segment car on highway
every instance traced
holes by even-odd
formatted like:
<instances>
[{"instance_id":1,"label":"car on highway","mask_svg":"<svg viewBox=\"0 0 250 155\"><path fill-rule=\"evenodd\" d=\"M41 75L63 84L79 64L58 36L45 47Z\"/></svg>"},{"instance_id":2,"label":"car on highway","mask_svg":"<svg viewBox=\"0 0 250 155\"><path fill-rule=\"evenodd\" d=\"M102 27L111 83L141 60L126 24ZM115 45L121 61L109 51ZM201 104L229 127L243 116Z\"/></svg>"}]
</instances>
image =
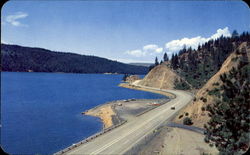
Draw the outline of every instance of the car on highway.
<instances>
[{"instance_id":1,"label":"car on highway","mask_svg":"<svg viewBox=\"0 0 250 155\"><path fill-rule=\"evenodd\" d=\"M173 106L172 105L171 110L175 110L175 107Z\"/></svg>"}]
</instances>

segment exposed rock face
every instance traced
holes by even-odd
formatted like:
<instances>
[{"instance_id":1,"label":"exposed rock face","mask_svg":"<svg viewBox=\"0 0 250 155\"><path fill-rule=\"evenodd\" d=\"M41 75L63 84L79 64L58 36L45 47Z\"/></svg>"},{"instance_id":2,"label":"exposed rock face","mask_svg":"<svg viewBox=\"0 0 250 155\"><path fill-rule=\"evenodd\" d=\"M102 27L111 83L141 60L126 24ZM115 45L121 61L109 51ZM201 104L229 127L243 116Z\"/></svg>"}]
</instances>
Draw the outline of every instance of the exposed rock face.
<instances>
[{"instance_id":1,"label":"exposed rock face","mask_svg":"<svg viewBox=\"0 0 250 155\"><path fill-rule=\"evenodd\" d=\"M139 82L140 85L152 87L166 89L173 89L175 85L175 81L181 79L179 75L178 75L163 63L164 64L159 65L155 67L146 75L144 79Z\"/></svg>"},{"instance_id":2,"label":"exposed rock face","mask_svg":"<svg viewBox=\"0 0 250 155\"><path fill-rule=\"evenodd\" d=\"M196 94L195 99L195 101L187 106L187 107L183 109L175 119L176 122L182 122L183 119L185 115L185 113L188 113L189 117L191 117L192 121L194 122L194 126L202 127L203 129L204 124L210 119L208 116L206 111L202 110L202 107L206 107L209 104L213 104L215 101L215 97L208 94L209 92L210 91L217 87L219 87L218 85L222 83L220 79L220 75L221 75L228 72L234 67L236 67L239 63L240 59L246 59L250 62L250 48L249 46L248 48L246 43L242 43L239 47L240 54L237 54L235 50L224 62L222 66L218 72L211 78L209 80ZM243 49L244 51L246 48L246 54L242 53ZM184 115L183 116L180 120L179 117L180 115ZM203 99L205 98L206 100Z\"/></svg>"},{"instance_id":3,"label":"exposed rock face","mask_svg":"<svg viewBox=\"0 0 250 155\"><path fill-rule=\"evenodd\" d=\"M139 76L135 75L131 75L127 77L126 76L125 82L132 83L135 81L140 79Z\"/></svg>"}]
</instances>

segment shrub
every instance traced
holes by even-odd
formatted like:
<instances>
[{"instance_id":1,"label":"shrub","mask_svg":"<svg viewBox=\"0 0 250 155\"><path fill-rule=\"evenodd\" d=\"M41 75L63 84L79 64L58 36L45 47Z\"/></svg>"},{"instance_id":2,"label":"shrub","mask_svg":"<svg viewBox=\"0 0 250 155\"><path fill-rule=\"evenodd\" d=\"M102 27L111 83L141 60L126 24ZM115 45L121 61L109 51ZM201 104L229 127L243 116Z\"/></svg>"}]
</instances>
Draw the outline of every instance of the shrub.
<instances>
[{"instance_id":1,"label":"shrub","mask_svg":"<svg viewBox=\"0 0 250 155\"><path fill-rule=\"evenodd\" d=\"M179 118L180 119L184 116L182 115L180 115Z\"/></svg>"},{"instance_id":2,"label":"shrub","mask_svg":"<svg viewBox=\"0 0 250 155\"><path fill-rule=\"evenodd\" d=\"M173 88L181 90L186 90L190 89L190 87L185 81L181 80L180 81L176 80L175 83L175 87Z\"/></svg>"},{"instance_id":3,"label":"shrub","mask_svg":"<svg viewBox=\"0 0 250 155\"><path fill-rule=\"evenodd\" d=\"M205 111L205 107L202 107L201 110L204 111Z\"/></svg>"},{"instance_id":4,"label":"shrub","mask_svg":"<svg viewBox=\"0 0 250 155\"><path fill-rule=\"evenodd\" d=\"M191 119L192 118L187 117L185 119L184 117L183 124L186 125L192 125L193 123Z\"/></svg>"},{"instance_id":5,"label":"shrub","mask_svg":"<svg viewBox=\"0 0 250 155\"><path fill-rule=\"evenodd\" d=\"M206 136L204 139L205 143L209 143L210 141Z\"/></svg>"},{"instance_id":6,"label":"shrub","mask_svg":"<svg viewBox=\"0 0 250 155\"><path fill-rule=\"evenodd\" d=\"M187 112L186 111L185 116L188 116L190 114Z\"/></svg>"},{"instance_id":7,"label":"shrub","mask_svg":"<svg viewBox=\"0 0 250 155\"><path fill-rule=\"evenodd\" d=\"M205 103L208 101L206 100L208 99L204 98L201 100Z\"/></svg>"},{"instance_id":8,"label":"shrub","mask_svg":"<svg viewBox=\"0 0 250 155\"><path fill-rule=\"evenodd\" d=\"M238 57L235 57L231 59L233 62L237 61Z\"/></svg>"},{"instance_id":9,"label":"shrub","mask_svg":"<svg viewBox=\"0 0 250 155\"><path fill-rule=\"evenodd\" d=\"M218 88L216 88L212 90L207 93L212 96L212 95L217 96L221 95L220 94L220 92Z\"/></svg>"}]
</instances>

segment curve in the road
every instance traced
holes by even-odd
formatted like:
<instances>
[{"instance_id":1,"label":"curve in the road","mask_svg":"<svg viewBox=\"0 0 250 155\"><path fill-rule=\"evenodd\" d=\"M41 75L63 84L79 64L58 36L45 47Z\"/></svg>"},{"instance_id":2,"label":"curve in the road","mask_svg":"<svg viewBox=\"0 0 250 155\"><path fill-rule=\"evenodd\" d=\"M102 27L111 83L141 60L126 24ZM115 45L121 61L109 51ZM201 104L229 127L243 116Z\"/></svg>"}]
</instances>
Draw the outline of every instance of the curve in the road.
<instances>
[{"instance_id":1,"label":"curve in the road","mask_svg":"<svg viewBox=\"0 0 250 155\"><path fill-rule=\"evenodd\" d=\"M177 90L166 90L148 87L142 86L138 86L143 88L148 89L166 92L174 94L176 97L167 103L144 114L132 120L117 128L116 128L109 132L100 136L89 142L81 145L71 150L66 152L66 154L123 154L131 148L141 140L155 129L165 122L181 109L185 106L191 101L193 97L191 93L183 91ZM175 106L175 110L170 109L173 106Z\"/></svg>"}]
</instances>

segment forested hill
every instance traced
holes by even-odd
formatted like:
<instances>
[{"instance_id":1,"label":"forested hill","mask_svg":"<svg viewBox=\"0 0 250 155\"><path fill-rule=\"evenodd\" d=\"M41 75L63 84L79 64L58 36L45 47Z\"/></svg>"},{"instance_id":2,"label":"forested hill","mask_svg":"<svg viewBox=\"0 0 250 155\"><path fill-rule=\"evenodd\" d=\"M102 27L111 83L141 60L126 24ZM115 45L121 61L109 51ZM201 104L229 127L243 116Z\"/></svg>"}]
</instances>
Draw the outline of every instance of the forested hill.
<instances>
[{"instance_id":1,"label":"forested hill","mask_svg":"<svg viewBox=\"0 0 250 155\"><path fill-rule=\"evenodd\" d=\"M194 88L201 88L214 74L218 72L221 66L226 59L230 54L236 50L237 53L239 53L238 48L243 42L246 42L248 47L250 44L250 34L247 32L243 32L240 36L237 32L233 32L232 37L225 37L221 36L221 37L215 40L211 40L198 47L198 49L192 49L191 47L187 48L185 47L181 50L180 50L178 54L173 54L170 62L171 68L181 76L187 80ZM242 53L246 53L246 49L244 47Z\"/></svg>"},{"instance_id":2,"label":"forested hill","mask_svg":"<svg viewBox=\"0 0 250 155\"><path fill-rule=\"evenodd\" d=\"M94 56L89 56L76 54L72 53L56 52L40 48L22 47L23 46L13 45L1 44L1 71L11 71L26 72L30 71L37 72L54 72L77 73L109 73L132 74L146 74L148 71L148 67L138 66L126 64Z\"/></svg>"}]
</instances>

